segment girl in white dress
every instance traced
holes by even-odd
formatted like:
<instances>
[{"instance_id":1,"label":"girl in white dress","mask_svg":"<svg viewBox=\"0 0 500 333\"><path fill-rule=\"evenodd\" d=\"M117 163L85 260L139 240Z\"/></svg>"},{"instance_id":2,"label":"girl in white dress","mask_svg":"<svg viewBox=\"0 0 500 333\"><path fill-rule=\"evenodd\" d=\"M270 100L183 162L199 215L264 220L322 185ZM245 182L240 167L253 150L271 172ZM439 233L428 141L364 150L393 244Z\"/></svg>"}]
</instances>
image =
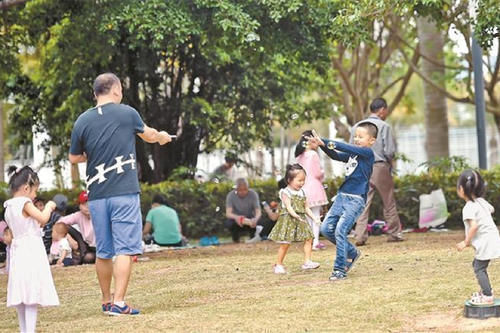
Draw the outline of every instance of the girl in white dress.
<instances>
[{"instance_id":1,"label":"girl in white dress","mask_svg":"<svg viewBox=\"0 0 500 333\"><path fill-rule=\"evenodd\" d=\"M39 180L37 175L30 167L26 166L11 173L9 185L13 198L4 202L5 212L5 219L12 232L13 238L10 253L11 254L9 271L7 295L7 307L16 307L18 315L20 332L35 332L37 317L37 305L46 306L55 306L60 304L55 288L41 235L41 228L49 220L51 212L55 209L55 202L49 201L42 212L32 204L39 186Z\"/></svg>"},{"instance_id":2,"label":"girl in white dress","mask_svg":"<svg viewBox=\"0 0 500 333\"><path fill-rule=\"evenodd\" d=\"M475 250L475 254L473 262L473 268L481 290L472 294L470 302L475 305L485 305L494 303L494 297L487 271L490 260L495 259L500 257L500 235L491 215L494 210L492 205L482 198L485 192L485 184L482 178L478 172L474 170L465 170L459 177L457 184L457 190L458 196L466 201L465 205L462 212L465 229L465 240L457 244L457 249L460 251L468 246L472 246Z\"/></svg>"}]
</instances>

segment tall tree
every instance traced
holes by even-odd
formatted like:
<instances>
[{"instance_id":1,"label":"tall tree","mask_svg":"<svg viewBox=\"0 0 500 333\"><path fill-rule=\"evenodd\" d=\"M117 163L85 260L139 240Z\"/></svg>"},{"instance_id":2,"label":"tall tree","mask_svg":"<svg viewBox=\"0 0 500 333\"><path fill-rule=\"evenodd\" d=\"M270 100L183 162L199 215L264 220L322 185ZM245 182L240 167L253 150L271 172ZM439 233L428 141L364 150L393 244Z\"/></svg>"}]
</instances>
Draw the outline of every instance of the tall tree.
<instances>
[{"instance_id":1,"label":"tall tree","mask_svg":"<svg viewBox=\"0 0 500 333\"><path fill-rule=\"evenodd\" d=\"M446 64L427 57L421 56L436 67L441 67L445 72L445 85L434 77L430 76L420 69L416 63L411 60L409 55L401 47L408 47L409 43L403 36L397 36L399 43L399 51L409 65L419 77L434 89L455 102L471 104L475 104L475 96L473 88L473 73L472 56L470 43L472 31L471 27L475 25L474 33L483 47L483 66L487 69L484 76L486 103L486 110L493 115L498 131L500 131L500 55L500 36L498 29L500 22L500 8L495 0L478 1L477 17L475 21L469 16L469 2L464 0L450 0L443 3L439 1L418 1L412 5L415 12L422 16L432 19L439 27L444 38Z\"/></svg>"}]
</instances>

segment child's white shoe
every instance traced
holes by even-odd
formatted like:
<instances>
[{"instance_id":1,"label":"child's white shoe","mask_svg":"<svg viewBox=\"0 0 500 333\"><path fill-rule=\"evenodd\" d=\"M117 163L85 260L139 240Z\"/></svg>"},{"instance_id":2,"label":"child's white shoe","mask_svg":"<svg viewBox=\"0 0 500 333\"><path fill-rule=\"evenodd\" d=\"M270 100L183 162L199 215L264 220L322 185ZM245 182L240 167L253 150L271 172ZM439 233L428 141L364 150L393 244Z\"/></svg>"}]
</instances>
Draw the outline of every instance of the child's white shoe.
<instances>
[{"instance_id":1,"label":"child's white shoe","mask_svg":"<svg viewBox=\"0 0 500 333\"><path fill-rule=\"evenodd\" d=\"M284 266L282 265L275 264L273 268L274 273L277 274L286 274L286 270Z\"/></svg>"},{"instance_id":2,"label":"child's white shoe","mask_svg":"<svg viewBox=\"0 0 500 333\"><path fill-rule=\"evenodd\" d=\"M320 267L320 264L318 262L308 261L302 265L302 269L305 270L316 269Z\"/></svg>"}]
</instances>

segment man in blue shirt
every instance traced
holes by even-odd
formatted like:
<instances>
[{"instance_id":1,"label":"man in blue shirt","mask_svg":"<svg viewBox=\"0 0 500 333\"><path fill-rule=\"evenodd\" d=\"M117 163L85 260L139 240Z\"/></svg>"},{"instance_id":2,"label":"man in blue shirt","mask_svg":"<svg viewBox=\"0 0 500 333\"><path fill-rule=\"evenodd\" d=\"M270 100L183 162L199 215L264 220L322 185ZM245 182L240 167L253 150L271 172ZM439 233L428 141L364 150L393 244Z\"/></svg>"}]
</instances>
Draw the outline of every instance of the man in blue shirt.
<instances>
[{"instance_id":1,"label":"man in blue shirt","mask_svg":"<svg viewBox=\"0 0 500 333\"><path fill-rule=\"evenodd\" d=\"M374 160L374 153L370 147L375 143L378 131L376 126L371 123L366 122L358 125L354 139L355 145L347 144L342 142L322 139L313 130L313 136L307 139L317 144L332 159L345 162L345 179L338 191L335 201L329 210L321 226L321 233L334 244L336 244L336 257L330 281L346 279L348 272L359 258L361 253L355 246L348 241L347 236L357 219L364 209Z\"/></svg>"},{"instance_id":2,"label":"man in blue shirt","mask_svg":"<svg viewBox=\"0 0 500 333\"><path fill-rule=\"evenodd\" d=\"M144 142L166 144L172 140L166 131L158 131L145 125L137 111L131 107L120 103L122 99L122 86L117 76L111 73L103 73L96 78L93 87L97 105L81 114L76 121L72 132L69 159L72 164L87 162L86 178L89 201L89 207L96 236L96 270L102 293L102 311L110 315L139 314L139 310L133 309L124 302L132 267L132 255L142 254L142 221L139 196L140 190L136 166L135 138L137 134ZM115 279L114 299L111 299L111 283L113 275ZM116 255L114 267L112 259Z\"/></svg>"}]
</instances>

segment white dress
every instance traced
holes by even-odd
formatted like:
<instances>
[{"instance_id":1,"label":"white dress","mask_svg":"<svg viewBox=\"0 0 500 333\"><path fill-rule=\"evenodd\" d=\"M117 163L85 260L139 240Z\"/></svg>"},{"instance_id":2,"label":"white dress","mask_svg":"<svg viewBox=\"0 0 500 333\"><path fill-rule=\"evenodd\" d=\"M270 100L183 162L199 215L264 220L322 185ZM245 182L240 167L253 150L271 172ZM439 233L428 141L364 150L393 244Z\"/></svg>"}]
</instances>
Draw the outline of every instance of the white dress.
<instances>
[{"instance_id":1,"label":"white dress","mask_svg":"<svg viewBox=\"0 0 500 333\"><path fill-rule=\"evenodd\" d=\"M7 302L8 307L15 306L20 304L31 305L52 306L59 305L59 299L53 281L48 260L42 239L40 225L32 218L23 216L24 205L32 200L26 197L16 197L4 202L5 212L5 219L7 223L12 231L13 237L10 253L11 257L8 277Z\"/></svg>"}]
</instances>

